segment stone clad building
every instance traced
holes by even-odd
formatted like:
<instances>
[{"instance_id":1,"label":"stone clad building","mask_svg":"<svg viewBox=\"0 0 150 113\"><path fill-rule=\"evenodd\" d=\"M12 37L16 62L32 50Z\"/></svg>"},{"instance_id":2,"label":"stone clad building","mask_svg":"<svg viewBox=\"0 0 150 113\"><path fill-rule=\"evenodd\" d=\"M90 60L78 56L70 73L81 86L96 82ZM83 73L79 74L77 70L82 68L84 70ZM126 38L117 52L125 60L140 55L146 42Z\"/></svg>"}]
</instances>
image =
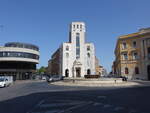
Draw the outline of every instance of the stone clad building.
<instances>
[{"instance_id":1,"label":"stone clad building","mask_svg":"<svg viewBox=\"0 0 150 113\"><path fill-rule=\"evenodd\" d=\"M47 71L48 69L49 74L56 75L62 75L66 77L84 77L84 75L92 75L96 74L95 59L95 51L94 44L92 43L87 43L86 40L86 30L85 23L81 22L72 22L70 26L69 37L69 42L64 43L58 48L49 61Z\"/></svg>"},{"instance_id":2,"label":"stone clad building","mask_svg":"<svg viewBox=\"0 0 150 113\"><path fill-rule=\"evenodd\" d=\"M134 33L126 35L121 36L119 37L116 45L115 54L115 60L113 63L113 71L114 75L121 76L125 76L130 79L141 79L150 80L150 28L145 28L147 29L140 29L139 32Z\"/></svg>"}]
</instances>

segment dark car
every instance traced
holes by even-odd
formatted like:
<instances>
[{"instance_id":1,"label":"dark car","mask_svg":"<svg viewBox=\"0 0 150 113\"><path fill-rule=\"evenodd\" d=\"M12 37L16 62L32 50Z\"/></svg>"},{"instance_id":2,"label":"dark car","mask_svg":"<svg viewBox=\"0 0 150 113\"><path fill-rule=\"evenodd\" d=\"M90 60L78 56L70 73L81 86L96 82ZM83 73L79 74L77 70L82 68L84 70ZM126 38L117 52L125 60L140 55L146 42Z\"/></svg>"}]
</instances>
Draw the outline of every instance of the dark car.
<instances>
[{"instance_id":1,"label":"dark car","mask_svg":"<svg viewBox=\"0 0 150 113\"><path fill-rule=\"evenodd\" d=\"M122 81L127 81L127 77L122 76L119 78L122 78Z\"/></svg>"}]
</instances>

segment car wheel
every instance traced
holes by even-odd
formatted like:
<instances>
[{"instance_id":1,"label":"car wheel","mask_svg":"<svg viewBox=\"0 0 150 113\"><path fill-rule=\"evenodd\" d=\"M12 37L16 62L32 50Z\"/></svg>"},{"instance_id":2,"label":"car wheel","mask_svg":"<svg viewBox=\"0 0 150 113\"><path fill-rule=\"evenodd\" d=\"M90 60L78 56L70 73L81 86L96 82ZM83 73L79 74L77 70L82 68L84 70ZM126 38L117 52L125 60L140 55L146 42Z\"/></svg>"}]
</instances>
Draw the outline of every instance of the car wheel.
<instances>
[{"instance_id":1,"label":"car wheel","mask_svg":"<svg viewBox=\"0 0 150 113\"><path fill-rule=\"evenodd\" d=\"M4 84L4 87L6 87L6 84Z\"/></svg>"}]
</instances>

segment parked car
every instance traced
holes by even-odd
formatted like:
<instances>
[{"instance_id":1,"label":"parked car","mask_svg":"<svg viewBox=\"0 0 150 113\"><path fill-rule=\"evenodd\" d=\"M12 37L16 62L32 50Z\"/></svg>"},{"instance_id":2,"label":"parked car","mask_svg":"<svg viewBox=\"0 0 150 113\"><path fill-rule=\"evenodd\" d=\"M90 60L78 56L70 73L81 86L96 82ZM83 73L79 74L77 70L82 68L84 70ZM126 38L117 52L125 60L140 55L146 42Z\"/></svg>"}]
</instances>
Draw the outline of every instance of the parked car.
<instances>
[{"instance_id":1,"label":"parked car","mask_svg":"<svg viewBox=\"0 0 150 113\"><path fill-rule=\"evenodd\" d=\"M49 77L50 78L46 80L49 82L53 82L56 81L63 80L63 77L60 75L53 75Z\"/></svg>"},{"instance_id":2,"label":"parked car","mask_svg":"<svg viewBox=\"0 0 150 113\"><path fill-rule=\"evenodd\" d=\"M42 76L42 80L46 81L46 76Z\"/></svg>"},{"instance_id":3,"label":"parked car","mask_svg":"<svg viewBox=\"0 0 150 113\"><path fill-rule=\"evenodd\" d=\"M122 80L123 81L127 81L128 78L123 76L121 76Z\"/></svg>"},{"instance_id":4,"label":"parked car","mask_svg":"<svg viewBox=\"0 0 150 113\"><path fill-rule=\"evenodd\" d=\"M5 87L10 85L11 84L8 80L7 78L0 78L0 87Z\"/></svg>"},{"instance_id":5,"label":"parked car","mask_svg":"<svg viewBox=\"0 0 150 113\"><path fill-rule=\"evenodd\" d=\"M114 78L122 78L122 81L127 81L128 78L124 76L118 76Z\"/></svg>"}]
</instances>

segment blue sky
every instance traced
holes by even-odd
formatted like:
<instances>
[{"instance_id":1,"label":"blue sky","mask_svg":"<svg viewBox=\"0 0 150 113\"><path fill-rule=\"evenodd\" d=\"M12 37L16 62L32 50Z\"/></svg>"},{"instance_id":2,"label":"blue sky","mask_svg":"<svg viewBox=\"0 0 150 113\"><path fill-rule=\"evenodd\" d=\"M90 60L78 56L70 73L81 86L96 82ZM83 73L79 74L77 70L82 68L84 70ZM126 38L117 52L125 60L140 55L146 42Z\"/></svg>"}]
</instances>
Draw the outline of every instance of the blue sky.
<instances>
[{"instance_id":1,"label":"blue sky","mask_svg":"<svg viewBox=\"0 0 150 113\"><path fill-rule=\"evenodd\" d=\"M150 0L0 0L0 26L4 26L0 28L0 45L4 45L4 43L13 41L14 42L22 42L31 43L39 46L41 55L40 62L38 66L47 66L48 58L49 60L52 54L59 46L63 42L68 41L69 28L69 24L73 21L82 21L86 23L87 29L87 38L86 36L88 42L94 42L96 49L96 55L99 59L101 64L109 71L111 70L111 66L114 59L114 52L116 41L118 36L131 33L136 32L141 28L150 27L150 12L149 14L150 9L149 4L150 4Z\"/></svg>"}]
</instances>

